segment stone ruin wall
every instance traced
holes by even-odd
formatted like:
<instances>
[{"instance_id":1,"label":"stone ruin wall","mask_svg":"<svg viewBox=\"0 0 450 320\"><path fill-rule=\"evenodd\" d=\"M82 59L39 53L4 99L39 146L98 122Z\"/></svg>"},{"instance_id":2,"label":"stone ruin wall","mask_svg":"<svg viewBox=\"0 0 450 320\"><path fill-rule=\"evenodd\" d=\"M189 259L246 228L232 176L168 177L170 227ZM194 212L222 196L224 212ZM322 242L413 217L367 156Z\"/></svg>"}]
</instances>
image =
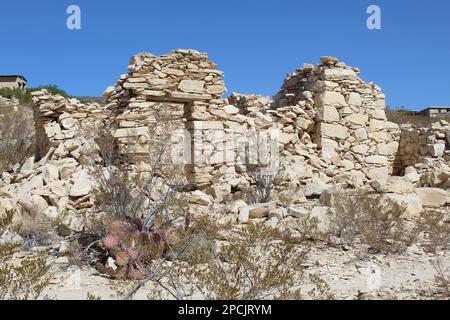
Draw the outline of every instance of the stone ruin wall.
<instances>
[{"instance_id":1,"label":"stone ruin wall","mask_svg":"<svg viewBox=\"0 0 450 320\"><path fill-rule=\"evenodd\" d=\"M254 161L259 161L273 151L273 145L267 144L275 136L281 162L302 163L304 171L296 176L300 182L319 176L326 181L345 182L348 177L356 177L360 180L382 179L420 161L420 157L441 157L449 147L447 142L442 153L443 132L436 134L436 130L402 128L386 120L384 95L378 86L365 82L358 77L359 70L348 66L334 58L324 56L319 65L307 64L286 77L281 89L270 102L268 97L233 94L223 101L221 97L226 90L223 80L223 72L216 70L217 65L208 60L208 55L192 50L177 50L159 57L147 53L138 54L131 59L128 74L122 75L115 85L105 91L107 106L85 105L77 101L40 93L35 93L36 127L40 156L44 156L51 146L61 158L69 153L76 158L81 156L80 142L74 143L75 128L106 126L113 130L120 152L128 155L137 163L148 158L148 147L154 139L149 131L148 127L165 121L175 122L180 134L174 143L182 144L187 178L195 186L203 189L215 184L222 184L230 188L245 183L246 165ZM255 153L262 144L263 155Z\"/></svg>"},{"instance_id":2,"label":"stone ruin wall","mask_svg":"<svg viewBox=\"0 0 450 320\"><path fill-rule=\"evenodd\" d=\"M401 125L401 136L399 148L397 155L398 160L401 164L402 169L411 166L416 166L419 172L426 168L431 162L443 159L447 163L450 159L450 124L445 120L439 120L429 126L430 127L418 128L412 125Z\"/></svg>"},{"instance_id":3,"label":"stone ruin wall","mask_svg":"<svg viewBox=\"0 0 450 320\"><path fill-rule=\"evenodd\" d=\"M220 111L223 107L223 102L220 97L226 91L222 78L223 72L216 70L217 65L208 60L208 55L191 50L177 50L169 54L157 57L147 53L139 54L133 57L129 66L129 73L120 77L114 87L110 87L105 93L107 97L107 107L114 115L115 137L118 143L120 152L127 155L136 162L145 161L149 146L153 139L148 130L149 125L168 123L175 124L178 130L174 133L174 144L178 143L178 147L183 151L188 180L195 183L201 183L198 176L197 166L190 165L193 161L194 150L198 135L193 132L199 121L210 120L214 119L207 110L215 110Z\"/></svg>"},{"instance_id":4,"label":"stone ruin wall","mask_svg":"<svg viewBox=\"0 0 450 320\"><path fill-rule=\"evenodd\" d=\"M81 156L87 156L86 150L82 150L88 148L88 137L94 137L99 128L103 128L108 118L106 110L99 103L88 104L84 104L76 99L67 99L59 95L54 95L48 94L46 90L32 92L36 137L36 155L38 159L45 157L50 151L54 157L63 158L69 155L77 160L81 160Z\"/></svg>"},{"instance_id":5,"label":"stone ruin wall","mask_svg":"<svg viewBox=\"0 0 450 320\"><path fill-rule=\"evenodd\" d=\"M107 107L114 115L115 136L122 152L126 154L136 161L144 160L152 139L148 134L148 125L174 120L178 125L178 134L184 144L181 148L188 181L198 187L205 188L225 177L229 180L245 170L246 158L240 159L243 154L253 154L248 149L248 131L256 132L256 127L266 127L272 122L270 117L259 112L261 119L244 116L254 110L255 103L261 111L270 103L269 99L261 97L256 101L244 101L243 97L239 95L240 103L237 107L226 103L221 97L226 90L222 78L224 72L216 70L217 65L209 60L206 54L190 50L177 50L167 55L156 57L145 53L134 56L130 62L129 73L121 77L114 87L110 87L105 93L107 97Z\"/></svg>"},{"instance_id":6,"label":"stone ruin wall","mask_svg":"<svg viewBox=\"0 0 450 320\"><path fill-rule=\"evenodd\" d=\"M330 161L345 171L350 171L364 178L374 179L383 178L394 172L396 154L399 146L400 132L397 125L387 121L385 111L385 97L378 86L362 81L358 76L360 71L356 68L349 67L344 63L330 57L323 57L320 65L305 64L303 69L298 70L287 77L280 92L274 97L274 107L278 108L287 105L295 105L302 110L302 117L297 122L301 130L309 135L316 144L321 153L321 157L326 161Z\"/></svg>"}]
</instances>

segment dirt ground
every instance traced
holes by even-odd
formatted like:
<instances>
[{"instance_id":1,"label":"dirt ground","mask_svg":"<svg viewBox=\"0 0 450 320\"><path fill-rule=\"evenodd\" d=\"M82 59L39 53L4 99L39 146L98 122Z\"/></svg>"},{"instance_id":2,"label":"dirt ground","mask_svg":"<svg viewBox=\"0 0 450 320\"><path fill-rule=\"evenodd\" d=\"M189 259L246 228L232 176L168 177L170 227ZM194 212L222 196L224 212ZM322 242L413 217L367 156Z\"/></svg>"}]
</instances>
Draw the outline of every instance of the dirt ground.
<instances>
[{"instance_id":1,"label":"dirt ground","mask_svg":"<svg viewBox=\"0 0 450 320\"><path fill-rule=\"evenodd\" d=\"M435 264L438 260L443 269L450 268L450 252L441 252L437 254L426 253L419 247L414 245L401 255L369 255L361 248L336 248L325 246L313 247L304 266L307 273L313 273L319 275L330 286L330 290L336 299L343 300L368 299L372 300L381 299L385 300L396 299L430 299L431 295L440 293L434 282L436 273ZM49 262L51 266L53 276L50 285L44 293L48 298L68 300L86 300L89 294L104 299L119 299L115 290L111 288L111 280L99 274L94 268L71 266L65 258L50 258ZM152 284L149 283L135 295L134 299L147 299L148 294L152 292ZM302 283L300 287L307 289L309 283ZM193 295L193 300L202 297Z\"/></svg>"}]
</instances>

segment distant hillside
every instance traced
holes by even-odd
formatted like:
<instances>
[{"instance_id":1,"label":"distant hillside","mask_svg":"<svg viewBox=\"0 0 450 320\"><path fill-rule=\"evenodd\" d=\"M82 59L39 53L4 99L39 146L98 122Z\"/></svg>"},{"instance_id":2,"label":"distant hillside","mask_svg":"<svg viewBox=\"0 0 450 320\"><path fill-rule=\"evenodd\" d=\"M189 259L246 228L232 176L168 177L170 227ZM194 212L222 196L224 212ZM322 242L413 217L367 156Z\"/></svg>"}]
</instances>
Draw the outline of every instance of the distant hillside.
<instances>
[{"instance_id":1,"label":"distant hillside","mask_svg":"<svg viewBox=\"0 0 450 320\"><path fill-rule=\"evenodd\" d=\"M80 102L85 103L92 103L94 102L102 104L104 103L104 97L100 97L84 96L74 96L74 98L78 99Z\"/></svg>"}]
</instances>

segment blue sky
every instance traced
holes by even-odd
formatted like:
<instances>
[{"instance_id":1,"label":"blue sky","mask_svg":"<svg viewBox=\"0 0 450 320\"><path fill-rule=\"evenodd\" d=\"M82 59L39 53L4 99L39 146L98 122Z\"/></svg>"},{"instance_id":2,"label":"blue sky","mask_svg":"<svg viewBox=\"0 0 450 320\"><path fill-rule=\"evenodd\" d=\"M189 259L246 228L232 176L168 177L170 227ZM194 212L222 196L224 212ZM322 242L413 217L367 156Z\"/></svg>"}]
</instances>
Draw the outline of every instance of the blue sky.
<instances>
[{"instance_id":1,"label":"blue sky","mask_svg":"<svg viewBox=\"0 0 450 320\"><path fill-rule=\"evenodd\" d=\"M10 1L2 0L0 7L0 74L24 74L33 86L51 83L58 85L74 95L100 95L107 86L113 84L120 74L126 72L130 56L144 50L160 55L177 48L191 48L207 52L224 72L228 92L254 93L272 95L277 92L286 74L307 63L318 63L321 55L336 56L350 65L360 67L362 79L379 84L387 96L388 105L409 107L416 110L429 105L450 105L450 0L425 1L421 0L370 1L360 0L323 1L301 0L223 0L174 0L170 1L136 0L119 1L113 0L32 0ZM82 30L68 30L66 26L66 8L72 4L80 5L82 12ZM380 5L382 12L382 30L370 30L366 28L367 8L371 4Z\"/></svg>"}]
</instances>

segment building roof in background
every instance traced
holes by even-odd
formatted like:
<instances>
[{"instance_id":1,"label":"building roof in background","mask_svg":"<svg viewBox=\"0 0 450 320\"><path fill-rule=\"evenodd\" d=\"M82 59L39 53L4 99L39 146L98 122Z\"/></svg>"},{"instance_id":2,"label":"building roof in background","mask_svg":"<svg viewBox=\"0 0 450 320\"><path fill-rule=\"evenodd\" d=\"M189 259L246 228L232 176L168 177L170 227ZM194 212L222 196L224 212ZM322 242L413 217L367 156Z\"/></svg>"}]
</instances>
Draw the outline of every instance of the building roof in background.
<instances>
[{"instance_id":1,"label":"building roof in background","mask_svg":"<svg viewBox=\"0 0 450 320\"><path fill-rule=\"evenodd\" d=\"M28 81L24 76L20 75L0 75L0 78L12 77L21 78L26 81L28 82Z\"/></svg>"},{"instance_id":2,"label":"building roof in background","mask_svg":"<svg viewBox=\"0 0 450 320\"><path fill-rule=\"evenodd\" d=\"M421 113L425 112L429 110L435 109L439 110L450 109L450 106L432 106L421 110L421 111L418 112Z\"/></svg>"}]
</instances>

